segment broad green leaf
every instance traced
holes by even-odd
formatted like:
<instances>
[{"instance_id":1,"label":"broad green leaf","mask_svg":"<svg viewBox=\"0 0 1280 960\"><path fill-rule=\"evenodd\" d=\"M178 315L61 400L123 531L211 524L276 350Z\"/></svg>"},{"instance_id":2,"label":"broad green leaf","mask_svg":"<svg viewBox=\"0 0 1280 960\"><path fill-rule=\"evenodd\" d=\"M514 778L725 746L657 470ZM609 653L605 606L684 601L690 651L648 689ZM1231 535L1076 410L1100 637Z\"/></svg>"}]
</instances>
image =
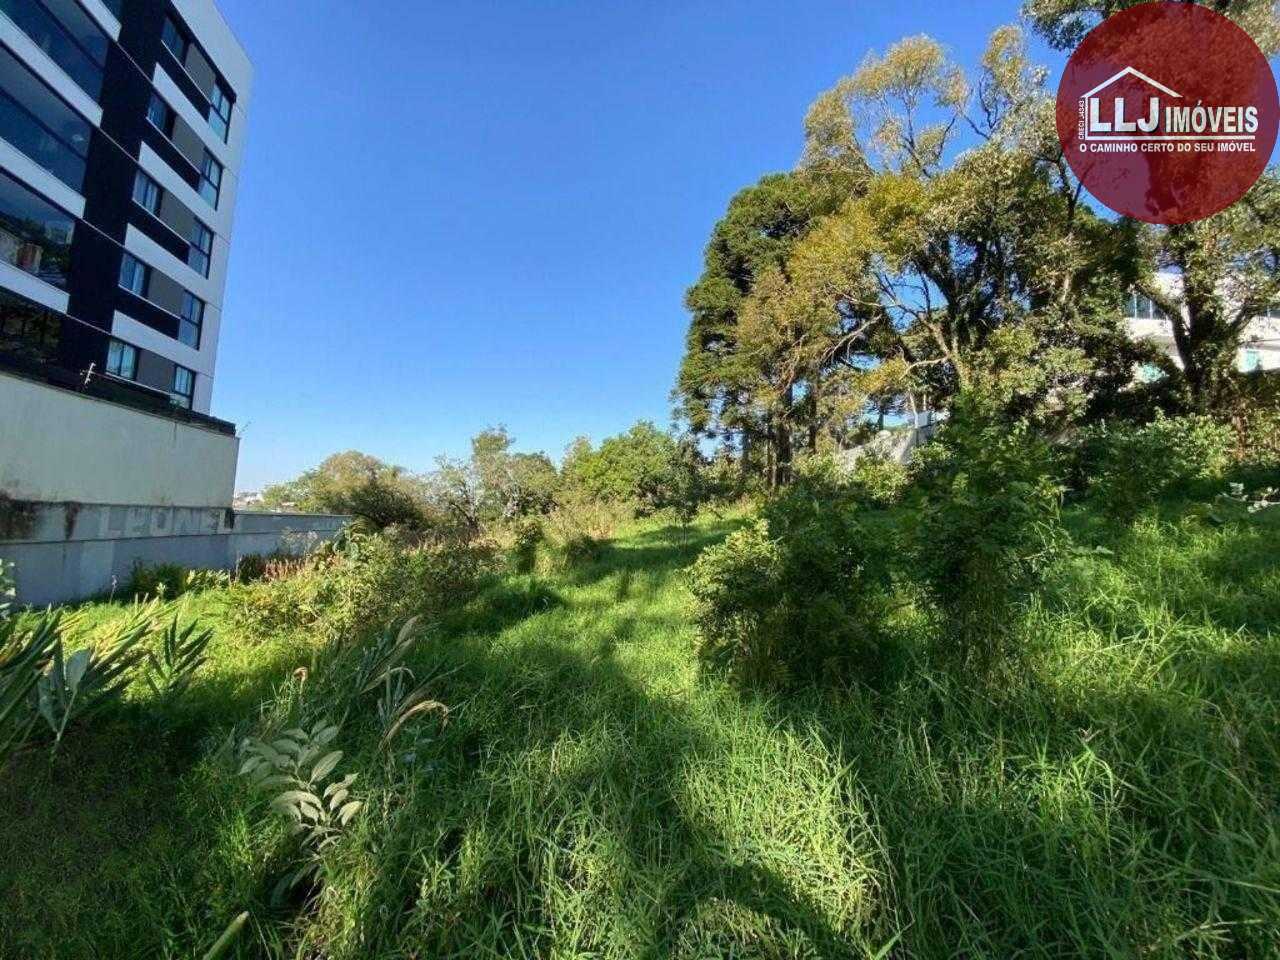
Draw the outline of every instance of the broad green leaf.
<instances>
[{"instance_id":1,"label":"broad green leaf","mask_svg":"<svg viewBox=\"0 0 1280 960\"><path fill-rule=\"evenodd\" d=\"M65 684L70 692L75 693L78 689L90 666L92 654L88 649L81 649L67 658L65 669Z\"/></svg>"},{"instance_id":2,"label":"broad green leaf","mask_svg":"<svg viewBox=\"0 0 1280 960\"><path fill-rule=\"evenodd\" d=\"M312 772L311 778L312 782L323 780L327 776L331 773L343 757L343 751L333 751L317 762Z\"/></svg>"},{"instance_id":3,"label":"broad green leaf","mask_svg":"<svg viewBox=\"0 0 1280 960\"><path fill-rule=\"evenodd\" d=\"M338 813L338 820L345 827L355 815L363 806L363 801L351 801L344 806Z\"/></svg>"}]
</instances>

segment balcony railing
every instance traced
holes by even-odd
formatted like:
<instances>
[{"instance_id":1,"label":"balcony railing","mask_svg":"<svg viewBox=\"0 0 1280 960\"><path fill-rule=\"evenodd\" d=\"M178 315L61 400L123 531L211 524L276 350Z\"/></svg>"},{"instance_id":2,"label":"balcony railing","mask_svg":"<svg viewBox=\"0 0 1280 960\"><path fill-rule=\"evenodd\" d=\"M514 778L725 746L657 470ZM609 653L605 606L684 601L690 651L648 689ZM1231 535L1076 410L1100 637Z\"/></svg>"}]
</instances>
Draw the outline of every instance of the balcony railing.
<instances>
[{"instance_id":1,"label":"balcony railing","mask_svg":"<svg viewBox=\"0 0 1280 960\"><path fill-rule=\"evenodd\" d=\"M175 405L166 393L135 383L118 379L98 372L79 371L66 367L30 351L13 349L14 344L0 342L0 370L30 380L145 412L231 436L235 434L235 424Z\"/></svg>"}]
</instances>

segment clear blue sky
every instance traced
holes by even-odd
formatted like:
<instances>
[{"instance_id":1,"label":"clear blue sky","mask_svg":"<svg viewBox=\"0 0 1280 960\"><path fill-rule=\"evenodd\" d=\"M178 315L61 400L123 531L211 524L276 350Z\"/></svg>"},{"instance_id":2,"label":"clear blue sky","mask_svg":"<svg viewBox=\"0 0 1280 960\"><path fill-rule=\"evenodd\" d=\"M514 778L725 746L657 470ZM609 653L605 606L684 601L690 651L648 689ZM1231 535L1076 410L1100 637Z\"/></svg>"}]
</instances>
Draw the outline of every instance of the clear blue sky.
<instances>
[{"instance_id":1,"label":"clear blue sky","mask_svg":"<svg viewBox=\"0 0 1280 960\"><path fill-rule=\"evenodd\" d=\"M522 449L544 449L555 458L580 433L600 439L643 417L668 425L671 387L687 329L682 294L700 271L704 242L732 194L765 173L793 167L802 146L802 118L813 97L875 49L906 35L928 31L972 64L992 27L1015 18L1018 0L842 0L668 0L464 0L376 0L217 0L256 64L254 100L238 205L213 412L244 427L238 490L288 478L338 450L356 448L418 471L429 468L436 454L461 454L470 436L487 425L506 424Z\"/></svg>"}]
</instances>

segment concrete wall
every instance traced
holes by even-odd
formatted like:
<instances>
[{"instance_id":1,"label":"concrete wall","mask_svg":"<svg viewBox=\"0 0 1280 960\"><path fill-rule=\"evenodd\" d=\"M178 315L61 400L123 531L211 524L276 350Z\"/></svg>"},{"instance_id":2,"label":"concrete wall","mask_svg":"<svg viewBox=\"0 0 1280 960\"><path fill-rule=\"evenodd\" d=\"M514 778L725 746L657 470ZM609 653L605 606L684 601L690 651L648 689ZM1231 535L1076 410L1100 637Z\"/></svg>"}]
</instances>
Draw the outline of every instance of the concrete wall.
<instances>
[{"instance_id":1,"label":"concrete wall","mask_svg":"<svg viewBox=\"0 0 1280 960\"><path fill-rule=\"evenodd\" d=\"M852 471L862 459L869 456L902 465L909 463L915 449L931 439L941 427L941 422L929 422L919 426L892 431L882 431L866 444L839 451L836 455L836 461L843 470Z\"/></svg>"},{"instance_id":2,"label":"concrete wall","mask_svg":"<svg viewBox=\"0 0 1280 960\"><path fill-rule=\"evenodd\" d=\"M0 373L0 492L13 500L119 505L144 504L189 507L226 507L233 499L239 440L235 437L31 381Z\"/></svg>"},{"instance_id":3,"label":"concrete wall","mask_svg":"<svg viewBox=\"0 0 1280 960\"><path fill-rule=\"evenodd\" d=\"M348 517L322 515L239 513L224 509L57 503L28 505L20 513L9 512L2 530L5 539L0 541L0 559L14 563L19 603L41 606L74 601L110 593L127 581L136 564L174 563L189 569L234 569L241 558L252 554L266 555L280 551L299 555L336 536L350 522Z\"/></svg>"}]
</instances>

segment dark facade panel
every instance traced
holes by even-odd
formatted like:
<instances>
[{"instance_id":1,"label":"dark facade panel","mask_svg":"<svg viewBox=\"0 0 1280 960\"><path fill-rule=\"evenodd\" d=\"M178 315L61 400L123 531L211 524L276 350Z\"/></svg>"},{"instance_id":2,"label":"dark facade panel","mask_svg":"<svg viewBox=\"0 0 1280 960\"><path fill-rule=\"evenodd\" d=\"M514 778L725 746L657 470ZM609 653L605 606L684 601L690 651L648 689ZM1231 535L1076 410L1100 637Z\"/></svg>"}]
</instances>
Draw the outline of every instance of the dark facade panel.
<instances>
[{"instance_id":1,"label":"dark facade panel","mask_svg":"<svg viewBox=\"0 0 1280 960\"><path fill-rule=\"evenodd\" d=\"M173 388L175 363L149 351L140 351L138 364L137 381L144 385L160 391L168 392Z\"/></svg>"},{"instance_id":2,"label":"dark facade panel","mask_svg":"<svg viewBox=\"0 0 1280 960\"><path fill-rule=\"evenodd\" d=\"M189 245L162 221L140 206L133 204L129 214L128 223L179 259L185 262L187 258Z\"/></svg>"},{"instance_id":3,"label":"dark facade panel","mask_svg":"<svg viewBox=\"0 0 1280 960\"><path fill-rule=\"evenodd\" d=\"M91 139L89 158L90 175L86 179L83 195L85 199L84 220L119 243L124 243L125 230L133 203L132 195L137 169L136 162L100 131L95 131Z\"/></svg>"},{"instance_id":4,"label":"dark facade panel","mask_svg":"<svg viewBox=\"0 0 1280 960\"><path fill-rule=\"evenodd\" d=\"M173 314L180 314L182 308L184 289L181 285L166 275L157 270L153 269L148 297L153 303Z\"/></svg>"},{"instance_id":5,"label":"dark facade panel","mask_svg":"<svg viewBox=\"0 0 1280 960\"><path fill-rule=\"evenodd\" d=\"M173 144L178 150L197 170L201 167L206 149L202 138L180 117L175 117L173 133L171 139Z\"/></svg>"},{"instance_id":6,"label":"dark facade panel","mask_svg":"<svg viewBox=\"0 0 1280 960\"><path fill-rule=\"evenodd\" d=\"M177 339L179 320L169 312L148 301L122 291L120 309L122 313L166 336Z\"/></svg>"},{"instance_id":7,"label":"dark facade panel","mask_svg":"<svg viewBox=\"0 0 1280 960\"><path fill-rule=\"evenodd\" d=\"M165 191L161 200L158 216L169 228L181 238L188 239L192 236L197 219L190 209L169 192ZM185 260L185 249L181 256Z\"/></svg>"},{"instance_id":8,"label":"dark facade panel","mask_svg":"<svg viewBox=\"0 0 1280 960\"><path fill-rule=\"evenodd\" d=\"M189 46L184 65L186 72L194 82L206 104L211 101L214 87L217 82L217 75L212 65L194 43Z\"/></svg>"}]
</instances>

